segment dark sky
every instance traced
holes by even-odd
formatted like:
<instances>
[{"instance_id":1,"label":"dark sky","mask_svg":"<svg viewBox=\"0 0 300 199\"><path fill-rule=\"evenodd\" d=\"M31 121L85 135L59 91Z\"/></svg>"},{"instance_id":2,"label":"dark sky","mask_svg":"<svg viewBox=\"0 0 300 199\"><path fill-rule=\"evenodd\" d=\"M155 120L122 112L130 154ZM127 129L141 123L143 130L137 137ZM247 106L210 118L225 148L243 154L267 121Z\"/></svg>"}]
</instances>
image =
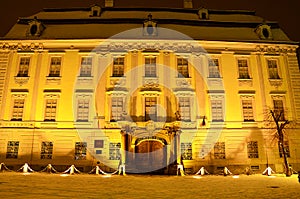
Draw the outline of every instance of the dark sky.
<instances>
[{"instance_id":1,"label":"dark sky","mask_svg":"<svg viewBox=\"0 0 300 199\"><path fill-rule=\"evenodd\" d=\"M241 10L254 10L258 16L260 16L270 21L277 21L282 29L283 29L292 40L296 41L300 41L300 0L220 0L193 0L194 7L198 8L203 6L209 9ZM13 25L17 21L18 17L22 17L32 15L45 8L62 7L87 7L94 4L104 5L104 0L0 0L0 37L4 36ZM115 6L118 7L182 7L183 3L183 0L115 0Z\"/></svg>"}]
</instances>

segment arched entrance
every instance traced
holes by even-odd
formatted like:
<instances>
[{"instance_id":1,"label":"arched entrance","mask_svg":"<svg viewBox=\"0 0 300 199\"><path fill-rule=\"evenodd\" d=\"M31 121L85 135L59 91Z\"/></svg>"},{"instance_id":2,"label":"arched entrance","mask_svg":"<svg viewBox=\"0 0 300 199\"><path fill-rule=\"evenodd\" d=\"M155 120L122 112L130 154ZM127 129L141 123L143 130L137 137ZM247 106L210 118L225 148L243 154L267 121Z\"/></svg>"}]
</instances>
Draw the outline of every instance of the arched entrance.
<instances>
[{"instance_id":1,"label":"arched entrance","mask_svg":"<svg viewBox=\"0 0 300 199\"><path fill-rule=\"evenodd\" d=\"M136 144L135 151L135 161L136 169L140 171L142 173L154 173L159 172L157 173L163 172L163 171L166 166L167 151L166 150L165 144L159 140L155 140L150 139L146 140L143 140L140 142Z\"/></svg>"}]
</instances>

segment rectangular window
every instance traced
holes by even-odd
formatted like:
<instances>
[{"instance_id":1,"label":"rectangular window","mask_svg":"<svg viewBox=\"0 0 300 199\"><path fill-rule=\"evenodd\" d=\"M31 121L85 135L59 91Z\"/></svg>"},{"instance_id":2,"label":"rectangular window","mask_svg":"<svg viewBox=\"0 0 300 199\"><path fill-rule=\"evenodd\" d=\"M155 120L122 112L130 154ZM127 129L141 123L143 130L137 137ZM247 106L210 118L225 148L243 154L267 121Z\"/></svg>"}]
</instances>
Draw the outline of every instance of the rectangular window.
<instances>
[{"instance_id":1,"label":"rectangular window","mask_svg":"<svg viewBox=\"0 0 300 199\"><path fill-rule=\"evenodd\" d=\"M258 149L258 142L256 141L251 141L247 143L247 146L248 158L259 158Z\"/></svg>"},{"instance_id":2,"label":"rectangular window","mask_svg":"<svg viewBox=\"0 0 300 199\"><path fill-rule=\"evenodd\" d=\"M156 121L157 117L157 112L156 107L157 101L156 97L146 97L145 100L145 121L151 120Z\"/></svg>"},{"instance_id":3,"label":"rectangular window","mask_svg":"<svg viewBox=\"0 0 300 199\"><path fill-rule=\"evenodd\" d=\"M183 160L192 160L192 143L188 142L190 143L181 143L181 155Z\"/></svg>"},{"instance_id":4,"label":"rectangular window","mask_svg":"<svg viewBox=\"0 0 300 199\"><path fill-rule=\"evenodd\" d=\"M214 158L217 159L224 159L226 158L225 153L225 142L217 142L216 144L215 142L214 149Z\"/></svg>"},{"instance_id":5,"label":"rectangular window","mask_svg":"<svg viewBox=\"0 0 300 199\"><path fill-rule=\"evenodd\" d=\"M75 145L75 160L85 160L86 158L87 147L87 143L85 142L76 142Z\"/></svg>"},{"instance_id":6,"label":"rectangular window","mask_svg":"<svg viewBox=\"0 0 300 199\"><path fill-rule=\"evenodd\" d=\"M28 77L29 67L30 61L30 57L21 57L19 65L19 70L17 76L20 77Z\"/></svg>"},{"instance_id":7,"label":"rectangular window","mask_svg":"<svg viewBox=\"0 0 300 199\"><path fill-rule=\"evenodd\" d=\"M288 141L284 141L284 147L285 149L286 157L290 158L289 141L288 143ZM282 159L283 155L283 152L281 146L280 148L280 144L278 141L279 154Z\"/></svg>"},{"instance_id":8,"label":"rectangular window","mask_svg":"<svg viewBox=\"0 0 300 199\"><path fill-rule=\"evenodd\" d=\"M7 148L6 158L9 159L17 159L18 157L19 141L8 141Z\"/></svg>"},{"instance_id":9,"label":"rectangular window","mask_svg":"<svg viewBox=\"0 0 300 199\"><path fill-rule=\"evenodd\" d=\"M78 99L77 116L77 121L89 121L89 100L90 102L89 98L81 98L83 99Z\"/></svg>"},{"instance_id":10,"label":"rectangular window","mask_svg":"<svg viewBox=\"0 0 300 199\"><path fill-rule=\"evenodd\" d=\"M114 58L113 65L113 77L122 77L124 74L124 57L117 57L119 58Z\"/></svg>"},{"instance_id":11,"label":"rectangular window","mask_svg":"<svg viewBox=\"0 0 300 199\"><path fill-rule=\"evenodd\" d=\"M51 60L49 73L49 77L58 77L60 76L61 62L61 57L51 57Z\"/></svg>"},{"instance_id":12,"label":"rectangular window","mask_svg":"<svg viewBox=\"0 0 300 199\"><path fill-rule=\"evenodd\" d=\"M53 149L53 142L42 142L41 149L41 159L52 159Z\"/></svg>"},{"instance_id":13,"label":"rectangular window","mask_svg":"<svg viewBox=\"0 0 300 199\"><path fill-rule=\"evenodd\" d=\"M250 99L243 99L242 102L243 113L244 121L254 121L253 113L252 100Z\"/></svg>"},{"instance_id":14,"label":"rectangular window","mask_svg":"<svg viewBox=\"0 0 300 199\"><path fill-rule=\"evenodd\" d=\"M146 57L145 60L145 77L156 77L156 57Z\"/></svg>"},{"instance_id":15,"label":"rectangular window","mask_svg":"<svg viewBox=\"0 0 300 199\"><path fill-rule=\"evenodd\" d=\"M191 117L190 119L190 98L188 97L179 97L179 107L180 115L180 119L184 121L190 121Z\"/></svg>"},{"instance_id":16,"label":"rectangular window","mask_svg":"<svg viewBox=\"0 0 300 199\"><path fill-rule=\"evenodd\" d=\"M285 120L284 111L283 101L281 100L273 100L274 110L274 112L277 118L278 116L280 121L284 121Z\"/></svg>"},{"instance_id":17,"label":"rectangular window","mask_svg":"<svg viewBox=\"0 0 300 199\"><path fill-rule=\"evenodd\" d=\"M212 120L215 121L223 121L223 109L222 100L211 100L212 117Z\"/></svg>"},{"instance_id":18,"label":"rectangular window","mask_svg":"<svg viewBox=\"0 0 300 199\"><path fill-rule=\"evenodd\" d=\"M112 97L111 100L112 98L111 116L111 120L119 121L123 120L123 97Z\"/></svg>"},{"instance_id":19,"label":"rectangular window","mask_svg":"<svg viewBox=\"0 0 300 199\"><path fill-rule=\"evenodd\" d=\"M182 77L187 78L189 77L188 64L188 63L187 59L182 58L178 58L177 61L177 65L178 77Z\"/></svg>"},{"instance_id":20,"label":"rectangular window","mask_svg":"<svg viewBox=\"0 0 300 199\"><path fill-rule=\"evenodd\" d=\"M103 148L104 146L104 140L94 140L94 148Z\"/></svg>"},{"instance_id":21,"label":"rectangular window","mask_svg":"<svg viewBox=\"0 0 300 199\"><path fill-rule=\"evenodd\" d=\"M47 121L55 121L56 117L57 103L57 99L46 99L45 113L45 117L44 120Z\"/></svg>"},{"instance_id":22,"label":"rectangular window","mask_svg":"<svg viewBox=\"0 0 300 199\"><path fill-rule=\"evenodd\" d=\"M82 56L81 61L80 76L83 77L91 77L92 71L92 57L83 57Z\"/></svg>"},{"instance_id":23,"label":"rectangular window","mask_svg":"<svg viewBox=\"0 0 300 199\"><path fill-rule=\"evenodd\" d=\"M12 119L10 120L17 121L22 121L24 107L24 103L25 99L20 99L20 98L18 99L14 99L14 102L12 114Z\"/></svg>"},{"instance_id":24,"label":"rectangular window","mask_svg":"<svg viewBox=\"0 0 300 199\"><path fill-rule=\"evenodd\" d=\"M278 71L277 60L267 60L268 67L269 73L269 78L272 79L280 79L279 74L278 76Z\"/></svg>"},{"instance_id":25,"label":"rectangular window","mask_svg":"<svg viewBox=\"0 0 300 199\"><path fill-rule=\"evenodd\" d=\"M109 146L109 159L112 160L120 160L121 157L120 152L121 144L119 143L110 143Z\"/></svg>"},{"instance_id":26,"label":"rectangular window","mask_svg":"<svg viewBox=\"0 0 300 199\"><path fill-rule=\"evenodd\" d=\"M249 73L248 70L248 63L247 59L240 59L239 58L238 63L239 79L250 79Z\"/></svg>"},{"instance_id":27,"label":"rectangular window","mask_svg":"<svg viewBox=\"0 0 300 199\"><path fill-rule=\"evenodd\" d=\"M210 78L218 78L220 77L219 66L219 60L217 59L208 59L208 63L209 75Z\"/></svg>"}]
</instances>

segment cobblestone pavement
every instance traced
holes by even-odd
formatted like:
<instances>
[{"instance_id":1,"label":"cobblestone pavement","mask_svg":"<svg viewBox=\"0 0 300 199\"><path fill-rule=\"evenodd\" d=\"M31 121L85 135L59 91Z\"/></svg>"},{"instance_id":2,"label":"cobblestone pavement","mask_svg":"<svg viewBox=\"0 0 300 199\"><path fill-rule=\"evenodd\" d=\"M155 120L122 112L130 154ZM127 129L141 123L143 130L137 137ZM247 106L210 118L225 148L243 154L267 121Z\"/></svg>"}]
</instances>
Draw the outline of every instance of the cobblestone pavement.
<instances>
[{"instance_id":1,"label":"cobblestone pavement","mask_svg":"<svg viewBox=\"0 0 300 199\"><path fill-rule=\"evenodd\" d=\"M119 176L115 175L110 176L81 174L75 175L46 174L40 173L27 174L11 172L0 173L0 198L30 198L36 199L43 198L47 199L56 198L106 198L174 198L194 198L267 198L300 198L300 184L296 175L289 177L284 177L284 175L275 175L270 177L261 175L254 175L248 176L244 175L236 176L185 176L134 175Z\"/></svg>"}]
</instances>

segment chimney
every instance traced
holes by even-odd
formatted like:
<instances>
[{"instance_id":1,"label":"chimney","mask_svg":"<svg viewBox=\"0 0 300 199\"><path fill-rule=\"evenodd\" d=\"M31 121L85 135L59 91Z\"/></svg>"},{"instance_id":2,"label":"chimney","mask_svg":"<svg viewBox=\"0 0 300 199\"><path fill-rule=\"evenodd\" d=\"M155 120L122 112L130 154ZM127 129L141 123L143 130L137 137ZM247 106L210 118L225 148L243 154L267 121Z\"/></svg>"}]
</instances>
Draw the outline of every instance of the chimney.
<instances>
[{"instance_id":1,"label":"chimney","mask_svg":"<svg viewBox=\"0 0 300 199\"><path fill-rule=\"evenodd\" d=\"M112 0L105 0L105 7L113 7L114 1Z\"/></svg>"},{"instance_id":2,"label":"chimney","mask_svg":"<svg viewBox=\"0 0 300 199\"><path fill-rule=\"evenodd\" d=\"M187 9L192 9L193 8L193 4L192 0L184 0L184 8Z\"/></svg>"}]
</instances>

